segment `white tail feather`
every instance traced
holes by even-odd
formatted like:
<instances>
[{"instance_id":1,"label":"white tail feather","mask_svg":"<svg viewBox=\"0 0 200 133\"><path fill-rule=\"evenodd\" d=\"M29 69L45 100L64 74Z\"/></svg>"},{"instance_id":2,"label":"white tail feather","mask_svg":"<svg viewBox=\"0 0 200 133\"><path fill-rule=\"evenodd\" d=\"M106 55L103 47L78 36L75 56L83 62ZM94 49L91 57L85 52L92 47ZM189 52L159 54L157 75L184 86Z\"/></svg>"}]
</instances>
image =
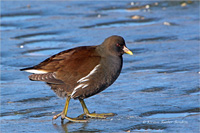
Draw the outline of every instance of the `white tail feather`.
<instances>
[{"instance_id":1,"label":"white tail feather","mask_svg":"<svg viewBox=\"0 0 200 133\"><path fill-rule=\"evenodd\" d=\"M31 69L29 70L24 70L27 72L37 74L44 74L49 72L42 70L37 70Z\"/></svg>"}]
</instances>

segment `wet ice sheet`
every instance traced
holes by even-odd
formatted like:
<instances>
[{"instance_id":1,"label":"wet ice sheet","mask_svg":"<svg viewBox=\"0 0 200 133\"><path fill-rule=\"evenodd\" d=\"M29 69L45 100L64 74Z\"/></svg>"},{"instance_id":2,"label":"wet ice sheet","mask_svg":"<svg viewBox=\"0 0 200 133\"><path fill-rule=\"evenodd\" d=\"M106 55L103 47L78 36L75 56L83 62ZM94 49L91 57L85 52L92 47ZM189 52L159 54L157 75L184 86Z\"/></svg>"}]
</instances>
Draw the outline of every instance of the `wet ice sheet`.
<instances>
[{"instance_id":1,"label":"wet ice sheet","mask_svg":"<svg viewBox=\"0 0 200 133\"><path fill-rule=\"evenodd\" d=\"M199 21L198 6L199 2L179 2L161 1L155 2L151 1L135 2L130 1L92 2L84 1L66 2L48 2L48 7L46 1L35 1L30 2L22 1L2 1L1 46L1 128L2 132L107 132L132 132L136 131L143 132L199 132L199 125L199 55ZM95 45L99 44L107 37L114 34L122 35L127 43L128 48L134 52L134 56L124 55L124 63L122 73L116 82L105 91L93 97L86 99L86 103L91 112L96 111L97 113L112 112L119 114L107 119L89 119L90 123L67 123L61 124L59 119L51 123L52 116L61 112L64 106L65 100L56 97L54 93L43 82L32 82L28 80L28 73L18 71L21 68L35 65L51 55L63 50L78 46L87 45ZM72 117L76 117L82 113L81 104L77 101L71 100L68 115Z\"/></svg>"}]
</instances>

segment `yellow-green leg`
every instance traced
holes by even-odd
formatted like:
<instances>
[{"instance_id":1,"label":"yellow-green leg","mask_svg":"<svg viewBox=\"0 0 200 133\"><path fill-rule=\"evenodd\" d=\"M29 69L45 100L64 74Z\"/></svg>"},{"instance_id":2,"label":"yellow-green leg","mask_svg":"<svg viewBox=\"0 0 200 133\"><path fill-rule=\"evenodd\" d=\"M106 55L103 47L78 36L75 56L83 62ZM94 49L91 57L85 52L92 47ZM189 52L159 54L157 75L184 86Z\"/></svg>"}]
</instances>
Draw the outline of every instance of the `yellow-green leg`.
<instances>
[{"instance_id":1,"label":"yellow-green leg","mask_svg":"<svg viewBox=\"0 0 200 133\"><path fill-rule=\"evenodd\" d=\"M64 119L66 119L73 122L87 122L87 120L84 120L83 117L72 118L68 117L67 118L67 114L69 102L71 98L69 97L67 97L66 101L65 106L62 112L54 116L53 119L57 119L60 115L61 117L62 123Z\"/></svg>"},{"instance_id":2,"label":"yellow-green leg","mask_svg":"<svg viewBox=\"0 0 200 133\"><path fill-rule=\"evenodd\" d=\"M113 113L104 113L100 114L94 113L90 113L83 99L79 99L80 102L83 108L84 114L87 116L85 117L96 118L100 118L104 119L108 117L116 115Z\"/></svg>"}]
</instances>

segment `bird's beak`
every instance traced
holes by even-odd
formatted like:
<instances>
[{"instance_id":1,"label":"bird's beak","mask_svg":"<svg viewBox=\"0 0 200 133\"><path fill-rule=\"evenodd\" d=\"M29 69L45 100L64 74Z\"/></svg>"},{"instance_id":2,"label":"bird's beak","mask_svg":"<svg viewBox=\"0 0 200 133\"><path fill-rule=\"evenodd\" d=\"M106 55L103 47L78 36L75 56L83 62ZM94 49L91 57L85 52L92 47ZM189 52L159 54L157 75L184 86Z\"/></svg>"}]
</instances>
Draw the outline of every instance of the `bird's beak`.
<instances>
[{"instance_id":1,"label":"bird's beak","mask_svg":"<svg viewBox=\"0 0 200 133\"><path fill-rule=\"evenodd\" d=\"M124 46L123 49L124 52L130 55L134 55L133 54L128 48Z\"/></svg>"}]
</instances>

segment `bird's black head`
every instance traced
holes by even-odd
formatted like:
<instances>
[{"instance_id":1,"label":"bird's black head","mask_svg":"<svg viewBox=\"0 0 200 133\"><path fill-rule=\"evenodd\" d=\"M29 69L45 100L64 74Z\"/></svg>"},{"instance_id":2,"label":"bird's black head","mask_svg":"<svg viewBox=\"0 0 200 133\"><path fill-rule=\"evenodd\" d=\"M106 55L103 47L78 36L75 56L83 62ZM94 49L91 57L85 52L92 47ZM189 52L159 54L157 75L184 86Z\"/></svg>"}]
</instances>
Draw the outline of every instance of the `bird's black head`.
<instances>
[{"instance_id":1,"label":"bird's black head","mask_svg":"<svg viewBox=\"0 0 200 133\"><path fill-rule=\"evenodd\" d=\"M132 55L133 54L127 47L126 49L125 39L124 41L123 37L115 35L114 35L112 36L111 36L105 39L103 43L101 44L107 52L108 53L112 55L120 56L124 54L125 53Z\"/></svg>"}]
</instances>

